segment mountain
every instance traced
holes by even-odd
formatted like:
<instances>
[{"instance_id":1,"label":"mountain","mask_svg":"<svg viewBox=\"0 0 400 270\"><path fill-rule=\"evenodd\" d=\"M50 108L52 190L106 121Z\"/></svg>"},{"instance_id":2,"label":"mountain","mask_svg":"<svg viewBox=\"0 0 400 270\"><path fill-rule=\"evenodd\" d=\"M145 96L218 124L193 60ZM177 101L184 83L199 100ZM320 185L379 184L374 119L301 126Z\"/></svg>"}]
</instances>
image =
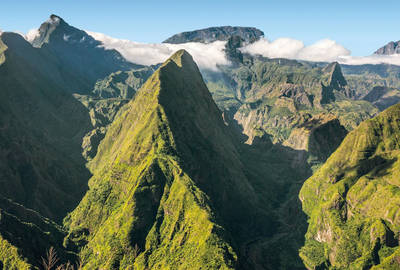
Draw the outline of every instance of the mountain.
<instances>
[{"instance_id":1,"label":"mountain","mask_svg":"<svg viewBox=\"0 0 400 270\"><path fill-rule=\"evenodd\" d=\"M192 31L179 33L163 41L163 43L168 43L177 44L191 42L197 42L208 43L216 41L227 41L230 37L234 36L238 36L246 42L251 43L258 40L264 36L264 32L256 28L252 27L240 27L224 26L219 27L213 27Z\"/></svg>"},{"instance_id":2,"label":"mountain","mask_svg":"<svg viewBox=\"0 0 400 270\"><path fill-rule=\"evenodd\" d=\"M305 246L301 249L300 254L306 266L310 269L382 269L398 269L400 253L398 235L400 224L398 216L399 208L398 204L400 191L398 181L399 156L400 144L399 136L400 132L400 105L394 105L371 120L367 120L354 130L348 134L337 150L330 157L324 165L309 179L304 184L299 195L303 205L303 209L309 217L309 223Z\"/></svg>"},{"instance_id":3,"label":"mountain","mask_svg":"<svg viewBox=\"0 0 400 270\"><path fill-rule=\"evenodd\" d=\"M51 246L55 247L61 260L75 261L76 257L62 246L66 233L60 225L66 214L74 209L87 190L87 182L91 175L84 164L97 152L97 146L109 124L122 106L126 104L143 82L141 75L145 79L152 73L151 68L138 67L119 58L119 53L98 48L99 42L87 38L86 33L69 26L61 18L52 16L50 20L42 25L39 36L34 40L35 48L18 34L5 32L0 35L0 179L2 186L0 193L0 243L2 250L0 254L0 268L11 269L31 269L32 265L37 266L41 258ZM109 76L113 77L108 83L103 81ZM68 40L61 39L64 35L71 36ZM123 71L131 66L138 68ZM78 38L83 41L76 44ZM118 69L114 75L110 72ZM91 100L86 105L84 100ZM75 93L86 93L81 95Z\"/></svg>"},{"instance_id":4,"label":"mountain","mask_svg":"<svg viewBox=\"0 0 400 270\"><path fill-rule=\"evenodd\" d=\"M342 73L339 63L335 62L330 64L323 68L322 72L329 74L329 75L326 81L321 83L322 84L322 88L320 102L321 104L325 104L336 100L334 90L340 91L346 95L344 96L351 98L353 95L352 91L347 87L347 82Z\"/></svg>"},{"instance_id":5,"label":"mountain","mask_svg":"<svg viewBox=\"0 0 400 270\"><path fill-rule=\"evenodd\" d=\"M85 32L69 25L60 17L52 14L49 19L41 25L36 36L31 42L33 46L53 55L58 60L63 71L62 75L66 84L72 93L87 94L93 87L97 80L105 77L114 72L120 71L124 71L140 67L125 60L117 50L108 50L103 47L101 42L96 40Z\"/></svg>"},{"instance_id":6,"label":"mountain","mask_svg":"<svg viewBox=\"0 0 400 270\"><path fill-rule=\"evenodd\" d=\"M0 191L0 265L6 269L31 269L31 264L35 265L52 245L57 249L62 260L72 258L63 250L62 241L66 233L59 225L67 213L75 208L87 189L87 180L90 176L81 153L81 139L91 128L89 115L85 107L71 95L62 83L62 74L53 55L44 53L39 49L34 48L21 35L5 32L0 37L0 141L0 182L2 187Z\"/></svg>"},{"instance_id":7,"label":"mountain","mask_svg":"<svg viewBox=\"0 0 400 270\"><path fill-rule=\"evenodd\" d=\"M368 93L372 91L374 87L385 87L400 89L400 79L398 75L400 72L400 66L393 65L387 64L378 64L374 65L370 64L364 65L341 65L343 73L350 89L354 90L354 99L363 99ZM383 108L386 109L387 107Z\"/></svg>"},{"instance_id":8,"label":"mountain","mask_svg":"<svg viewBox=\"0 0 400 270\"><path fill-rule=\"evenodd\" d=\"M400 41L394 42L392 41L390 42L384 46L378 49L374 54L381 55L387 55L400 54Z\"/></svg>"},{"instance_id":9,"label":"mountain","mask_svg":"<svg viewBox=\"0 0 400 270\"><path fill-rule=\"evenodd\" d=\"M332 152L334 152L343 140L347 133L347 130L342 126L337 118L332 115L321 114L319 115L315 115L304 123L293 129L289 137L283 144L284 145L296 150L303 150L307 151L311 159L315 159L317 163L325 162Z\"/></svg>"},{"instance_id":10,"label":"mountain","mask_svg":"<svg viewBox=\"0 0 400 270\"><path fill-rule=\"evenodd\" d=\"M398 267L397 187L396 183L399 107L395 106L357 128L358 124L397 101L399 67L388 65L343 66L336 63L319 63L252 56L240 51L242 46L261 37L261 31L254 29L195 31L201 42L226 41L225 52L232 65L219 67L218 71L198 69L191 56L181 49L161 65L144 67L127 62L117 51L103 49L102 44L53 14L41 27L31 44L15 33L2 33L0 37L0 216L0 269L34 269L51 246L55 247L61 262L82 260L85 269L304 269L304 263L309 269L338 268L367 268L373 265ZM302 186L300 197L310 222L307 233L307 217L302 211L298 195Z\"/></svg>"},{"instance_id":11,"label":"mountain","mask_svg":"<svg viewBox=\"0 0 400 270\"><path fill-rule=\"evenodd\" d=\"M369 101L376 106L382 111L391 106L396 104L400 102L400 90L395 88L376 86L362 99Z\"/></svg>"},{"instance_id":12,"label":"mountain","mask_svg":"<svg viewBox=\"0 0 400 270\"><path fill-rule=\"evenodd\" d=\"M90 129L90 118L84 106L70 95L60 81L62 76L60 71L56 68L53 56L44 54L39 50L34 48L18 34L10 33L3 33L0 38L4 49L1 57L5 60L0 66L0 112L0 138L1 143L0 160L0 180L2 184L1 195L35 210L47 217L60 221L66 212L72 210L86 190L89 173L84 165L84 161L81 155L81 139Z\"/></svg>"},{"instance_id":13,"label":"mountain","mask_svg":"<svg viewBox=\"0 0 400 270\"><path fill-rule=\"evenodd\" d=\"M243 223L266 215L253 207L257 197L242 170L242 165L231 134L222 119L221 113L213 101L191 56L182 50L176 53L153 74L124 111L114 121L101 144L97 155L90 164L93 176L89 183L90 189L79 205L66 220L74 238L86 237L88 243L80 256L88 259L87 267L125 268L131 265L141 268L214 268L233 269L237 264L238 256L234 249L232 233L243 235ZM269 229L266 222L264 230ZM76 236L80 232L84 236Z\"/></svg>"},{"instance_id":14,"label":"mountain","mask_svg":"<svg viewBox=\"0 0 400 270\"><path fill-rule=\"evenodd\" d=\"M309 63L302 63L294 60L257 58L244 54L243 63L237 66L221 67L220 73L203 72L205 80L219 107L226 112L242 126L244 132L249 138L249 142L253 139L254 131L260 129L271 135L274 143L281 143L288 139L293 129L306 122L312 117L321 113L335 115L339 120L341 125L350 130L357 126L360 122L373 116L377 113L378 109L366 101L354 100L354 91L349 87L338 63L332 63L322 67L316 66Z\"/></svg>"}]
</instances>

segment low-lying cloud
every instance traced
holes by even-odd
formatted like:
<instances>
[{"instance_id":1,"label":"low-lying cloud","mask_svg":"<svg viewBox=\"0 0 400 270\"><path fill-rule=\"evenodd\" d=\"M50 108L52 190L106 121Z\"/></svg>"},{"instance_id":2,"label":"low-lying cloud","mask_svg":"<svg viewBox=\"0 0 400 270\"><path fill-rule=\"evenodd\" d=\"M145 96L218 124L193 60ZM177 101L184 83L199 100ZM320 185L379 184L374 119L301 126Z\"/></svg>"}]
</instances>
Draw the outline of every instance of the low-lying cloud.
<instances>
[{"instance_id":1,"label":"low-lying cloud","mask_svg":"<svg viewBox=\"0 0 400 270\"><path fill-rule=\"evenodd\" d=\"M273 41L272 42L266 39L261 39L240 49L244 52L255 55L261 55L270 58L284 58L311 61L327 62L336 61L341 56L348 56L351 52L339 44L332 40L327 39L321 40L309 46L305 46L303 42L301 41L289 38L280 38Z\"/></svg>"},{"instance_id":2,"label":"low-lying cloud","mask_svg":"<svg viewBox=\"0 0 400 270\"><path fill-rule=\"evenodd\" d=\"M347 49L333 40L325 39L318 41L313 44L306 46L302 41L290 38L279 38L273 41L263 38L258 41L247 45L240 49L243 53L248 53L252 55L260 55L269 58L283 58L310 61L313 62L331 62L336 61L342 64L353 65L376 64L385 64L400 65L400 54L388 55L351 56L351 51ZM206 44L193 42L180 44L154 43L141 43L128 40L114 38L101 33L87 31L87 33L97 40L101 42L106 49L115 49L121 53L127 60L137 64L148 65L158 64L163 62L167 59L175 52L181 49L185 49L191 54L198 65L202 69L208 69L217 71L219 66L231 64L224 52L226 41L218 41ZM38 29L32 29L24 36L27 41L32 42L38 34ZM0 36L2 31L0 28Z\"/></svg>"},{"instance_id":3,"label":"low-lying cloud","mask_svg":"<svg viewBox=\"0 0 400 270\"><path fill-rule=\"evenodd\" d=\"M331 62L336 61L342 64L353 65L376 64L387 64L400 65L400 55L375 55L355 57L357 56L351 56L351 51L347 49L333 40L324 39L306 47L302 41L289 38L280 38L273 41L270 41L266 39L262 39L252 44L250 44L242 48L241 51L254 55L261 55L270 58L284 58L302 60L317 62Z\"/></svg>"},{"instance_id":4,"label":"low-lying cloud","mask_svg":"<svg viewBox=\"0 0 400 270\"><path fill-rule=\"evenodd\" d=\"M113 38L101 33L87 32L90 35L97 40L101 41L106 49L115 49L121 53L127 60L137 64L148 65L156 64L164 62L167 59L175 52L181 49L187 50L193 57L200 68L205 69L217 70L219 65L229 65L230 63L225 54L224 50L226 42L222 41L218 41L206 44L193 42L181 44L169 44L163 43L159 44L153 43L154 44L141 43L132 41Z\"/></svg>"},{"instance_id":5,"label":"low-lying cloud","mask_svg":"<svg viewBox=\"0 0 400 270\"><path fill-rule=\"evenodd\" d=\"M380 64L389 64L396 65L400 66L400 54L388 55L377 55L373 54L375 55L359 57L353 56L342 56L338 58L338 62L342 64L352 65L356 65L373 64L373 65Z\"/></svg>"},{"instance_id":6,"label":"low-lying cloud","mask_svg":"<svg viewBox=\"0 0 400 270\"><path fill-rule=\"evenodd\" d=\"M26 33L25 38L28 42L32 42L39 34L39 30L37 29L32 29L30 30Z\"/></svg>"}]
</instances>

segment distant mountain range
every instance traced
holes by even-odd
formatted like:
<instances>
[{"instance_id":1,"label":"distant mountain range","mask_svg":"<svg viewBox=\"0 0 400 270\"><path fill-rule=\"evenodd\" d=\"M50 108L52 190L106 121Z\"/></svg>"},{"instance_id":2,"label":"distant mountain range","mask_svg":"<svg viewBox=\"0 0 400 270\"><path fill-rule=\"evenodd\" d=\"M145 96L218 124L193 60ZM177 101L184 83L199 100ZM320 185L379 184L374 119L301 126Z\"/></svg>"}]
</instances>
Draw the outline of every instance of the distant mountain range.
<instances>
[{"instance_id":1,"label":"distant mountain range","mask_svg":"<svg viewBox=\"0 0 400 270\"><path fill-rule=\"evenodd\" d=\"M17 33L2 33L0 37L0 200L0 269L40 269L40 260L52 246L58 252L59 264L81 260L84 269L302 269L368 269L372 268L395 269L399 266L398 167L397 161L400 144L398 133L400 89L400 67L386 64L357 66L268 58L242 53L241 47L264 36L262 30L246 27L215 27L178 34L164 41L170 43L226 41L223 52L231 63L215 70L200 69L187 51L179 49L164 62L151 67L128 62L117 50L105 49L102 43L83 31L71 26L58 16L51 15L30 43Z\"/></svg>"}]
</instances>

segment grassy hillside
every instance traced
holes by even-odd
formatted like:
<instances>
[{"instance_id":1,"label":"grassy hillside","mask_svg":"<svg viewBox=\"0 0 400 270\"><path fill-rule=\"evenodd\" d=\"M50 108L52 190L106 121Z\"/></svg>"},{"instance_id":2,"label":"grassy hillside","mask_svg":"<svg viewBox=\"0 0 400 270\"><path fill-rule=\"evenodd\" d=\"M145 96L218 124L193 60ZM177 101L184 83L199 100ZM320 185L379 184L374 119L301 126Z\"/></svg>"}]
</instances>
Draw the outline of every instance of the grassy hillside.
<instances>
[{"instance_id":1,"label":"grassy hillside","mask_svg":"<svg viewBox=\"0 0 400 270\"><path fill-rule=\"evenodd\" d=\"M198 269L203 267L229 269L234 268L237 263L237 256L232 247L232 240L229 232L221 225L227 225L230 231L239 230L242 215L248 216L252 214L244 201L251 203L253 191L240 169L242 167L235 148L230 140L219 111L213 102L191 57L185 51L179 51L156 71L129 105L129 109L125 110L117 117L100 146L98 154L90 165L94 175L90 182L90 189L78 207L66 221L73 235L79 232L88 232L87 239L88 243L80 254L86 261L86 268L100 267L124 269L133 264L140 268ZM238 196L246 200L232 200Z\"/></svg>"},{"instance_id":2,"label":"grassy hillside","mask_svg":"<svg viewBox=\"0 0 400 270\"><path fill-rule=\"evenodd\" d=\"M373 119L364 122L347 136L339 147L316 173L304 183L300 195L304 210L309 217L309 224L305 245L301 250L301 255L306 265L311 269L315 267L338 269L365 269L375 265L379 268L390 269L398 269L398 244L399 219L397 214L399 209L398 204L399 194L398 179L400 140L399 141L400 105L396 105L386 110Z\"/></svg>"}]
</instances>

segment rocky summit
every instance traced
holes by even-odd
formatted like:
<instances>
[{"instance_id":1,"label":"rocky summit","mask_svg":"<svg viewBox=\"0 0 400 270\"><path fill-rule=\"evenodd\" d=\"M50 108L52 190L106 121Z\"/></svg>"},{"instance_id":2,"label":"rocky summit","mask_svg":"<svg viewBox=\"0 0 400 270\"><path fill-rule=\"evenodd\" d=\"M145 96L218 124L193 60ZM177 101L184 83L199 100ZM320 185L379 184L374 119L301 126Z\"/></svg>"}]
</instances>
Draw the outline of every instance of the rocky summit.
<instances>
[{"instance_id":1,"label":"rocky summit","mask_svg":"<svg viewBox=\"0 0 400 270\"><path fill-rule=\"evenodd\" d=\"M164 43L170 43L175 44L191 42L197 42L208 43L216 41L226 41L233 36L237 36L244 40L245 42L250 43L258 40L264 36L264 32L256 28L252 27L242 27L223 26L219 27L213 27L192 31L179 33L165 40Z\"/></svg>"},{"instance_id":2,"label":"rocky summit","mask_svg":"<svg viewBox=\"0 0 400 270\"><path fill-rule=\"evenodd\" d=\"M400 41L395 42L393 41L390 42L384 46L380 48L376 51L375 50L374 54L381 55L387 55L400 54Z\"/></svg>"}]
</instances>

